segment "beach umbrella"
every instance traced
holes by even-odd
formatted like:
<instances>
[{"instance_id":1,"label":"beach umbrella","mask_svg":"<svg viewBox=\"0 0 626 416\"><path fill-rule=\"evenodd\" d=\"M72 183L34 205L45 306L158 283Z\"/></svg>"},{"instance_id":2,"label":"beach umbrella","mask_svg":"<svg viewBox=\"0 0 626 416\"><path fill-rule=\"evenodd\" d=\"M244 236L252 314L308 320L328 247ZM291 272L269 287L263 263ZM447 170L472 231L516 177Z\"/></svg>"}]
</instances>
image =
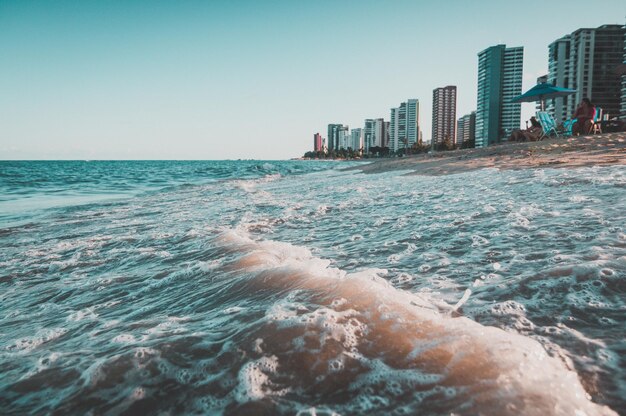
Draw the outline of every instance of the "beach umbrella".
<instances>
[{"instance_id":1,"label":"beach umbrella","mask_svg":"<svg viewBox=\"0 0 626 416\"><path fill-rule=\"evenodd\" d=\"M511 102L530 102L541 101L541 110L544 111L545 100L554 98L563 97L577 92L574 90L555 86L549 83L540 83L535 86L523 94L511 100Z\"/></svg>"}]
</instances>

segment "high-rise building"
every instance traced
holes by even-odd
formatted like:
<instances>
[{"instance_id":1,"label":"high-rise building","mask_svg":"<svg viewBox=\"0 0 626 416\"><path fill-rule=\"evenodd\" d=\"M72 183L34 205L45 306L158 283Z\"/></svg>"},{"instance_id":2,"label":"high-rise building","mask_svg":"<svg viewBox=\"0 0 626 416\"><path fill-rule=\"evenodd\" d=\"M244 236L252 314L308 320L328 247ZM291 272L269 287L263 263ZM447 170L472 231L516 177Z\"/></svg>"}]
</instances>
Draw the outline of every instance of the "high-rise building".
<instances>
[{"instance_id":1,"label":"high-rise building","mask_svg":"<svg viewBox=\"0 0 626 416\"><path fill-rule=\"evenodd\" d=\"M548 81L556 86L574 89L576 93L567 97L548 100L547 111L559 122L569 118L575 110L578 103L585 97L590 98L593 104L603 109L604 114L616 115L620 113L620 92L622 85L620 74L616 70L624 60L624 37L626 33L625 27L620 25L604 25L597 28L582 28L553 42L549 47L549 68Z\"/></svg>"},{"instance_id":2,"label":"high-rise building","mask_svg":"<svg viewBox=\"0 0 626 416\"><path fill-rule=\"evenodd\" d=\"M338 145L336 149L339 150L343 149L347 150L351 145L351 137L349 131L349 127L347 126L341 126L338 130Z\"/></svg>"},{"instance_id":3,"label":"high-rise building","mask_svg":"<svg viewBox=\"0 0 626 416\"><path fill-rule=\"evenodd\" d=\"M623 51L623 62L621 68L621 77L622 81L621 92L621 98L620 117L622 120L626 120L626 24L624 27L624 37L623 44L624 42Z\"/></svg>"},{"instance_id":4,"label":"high-rise building","mask_svg":"<svg viewBox=\"0 0 626 416\"><path fill-rule=\"evenodd\" d=\"M410 147L415 143L421 141L419 123L419 100L415 99L410 99L405 102L401 103L399 107L391 109L391 113L389 125L389 147L391 151L397 151L403 148Z\"/></svg>"},{"instance_id":5,"label":"high-rise building","mask_svg":"<svg viewBox=\"0 0 626 416\"><path fill-rule=\"evenodd\" d=\"M626 31L622 25L605 25L598 27L595 31L595 43L593 51L592 89L590 96L592 103L598 107L602 108L604 115L616 116L620 114L621 88L621 77L617 68L621 66L623 60L624 38Z\"/></svg>"},{"instance_id":6,"label":"high-rise building","mask_svg":"<svg viewBox=\"0 0 626 416\"><path fill-rule=\"evenodd\" d=\"M362 148L363 148L363 129L361 128L356 128L351 130L351 142L350 146L353 150L358 151Z\"/></svg>"},{"instance_id":7,"label":"high-rise building","mask_svg":"<svg viewBox=\"0 0 626 416\"><path fill-rule=\"evenodd\" d=\"M451 144L456 143L456 108L457 86L448 86L440 88L433 89L432 131L432 136L431 143L433 147L442 144L447 138Z\"/></svg>"},{"instance_id":8,"label":"high-rise building","mask_svg":"<svg viewBox=\"0 0 626 416\"><path fill-rule=\"evenodd\" d=\"M556 40L547 48L549 49L548 82L556 86L567 88L574 88L574 84L570 77L571 65L573 60L570 59L571 52L570 45L570 37L569 35ZM546 100L546 104L545 108L554 118L558 122L567 119L572 114L575 107L576 99L576 95L571 95L563 98Z\"/></svg>"},{"instance_id":9,"label":"high-rise building","mask_svg":"<svg viewBox=\"0 0 626 416\"><path fill-rule=\"evenodd\" d=\"M320 133L315 133L314 136L314 152L323 151L323 142L322 137Z\"/></svg>"},{"instance_id":10,"label":"high-rise building","mask_svg":"<svg viewBox=\"0 0 626 416\"><path fill-rule=\"evenodd\" d=\"M523 47L508 48L504 45L496 45L481 51L478 55L478 83L476 121L476 147L484 147L501 141L507 138L512 131L520 128L521 108L521 103L511 103L512 99L521 94L523 65Z\"/></svg>"},{"instance_id":11,"label":"high-rise building","mask_svg":"<svg viewBox=\"0 0 626 416\"><path fill-rule=\"evenodd\" d=\"M390 139L390 122L388 121L384 121L383 126L383 147L389 147Z\"/></svg>"},{"instance_id":12,"label":"high-rise building","mask_svg":"<svg viewBox=\"0 0 626 416\"><path fill-rule=\"evenodd\" d=\"M475 127L476 113L474 112L469 113L471 114L467 114L457 120L457 139L456 143L458 147L462 147L465 142L467 147L469 142L475 141Z\"/></svg>"},{"instance_id":13,"label":"high-rise building","mask_svg":"<svg viewBox=\"0 0 626 416\"><path fill-rule=\"evenodd\" d=\"M380 118L375 119L366 119L363 133L364 137L364 147L366 154L371 147L384 147L385 143L385 124L384 119Z\"/></svg>"},{"instance_id":14,"label":"high-rise building","mask_svg":"<svg viewBox=\"0 0 626 416\"><path fill-rule=\"evenodd\" d=\"M409 148L414 144L419 142L420 135L419 118L419 99L408 99L406 107L406 121L407 125L406 130L406 136L408 143Z\"/></svg>"},{"instance_id":15,"label":"high-rise building","mask_svg":"<svg viewBox=\"0 0 626 416\"><path fill-rule=\"evenodd\" d=\"M339 134L340 130L344 126L341 124L328 124L328 128L327 143L328 151L339 150Z\"/></svg>"},{"instance_id":16,"label":"high-rise building","mask_svg":"<svg viewBox=\"0 0 626 416\"><path fill-rule=\"evenodd\" d=\"M389 147L392 152L396 152L399 148L398 139L398 134L397 134L399 126L398 120L399 114L399 108L391 108L389 130Z\"/></svg>"}]
</instances>

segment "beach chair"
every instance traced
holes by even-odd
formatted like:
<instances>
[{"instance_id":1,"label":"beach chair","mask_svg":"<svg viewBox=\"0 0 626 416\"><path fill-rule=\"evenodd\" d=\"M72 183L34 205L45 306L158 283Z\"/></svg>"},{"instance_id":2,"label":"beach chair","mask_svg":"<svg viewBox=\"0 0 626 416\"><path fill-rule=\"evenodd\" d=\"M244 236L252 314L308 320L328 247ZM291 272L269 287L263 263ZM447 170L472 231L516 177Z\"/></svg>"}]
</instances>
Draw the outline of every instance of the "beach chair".
<instances>
[{"instance_id":1,"label":"beach chair","mask_svg":"<svg viewBox=\"0 0 626 416\"><path fill-rule=\"evenodd\" d=\"M589 133L594 134L598 133L602 134L602 128L601 124L603 116L603 109L599 107L596 107L594 117L591 124L590 128Z\"/></svg>"},{"instance_id":2,"label":"beach chair","mask_svg":"<svg viewBox=\"0 0 626 416\"><path fill-rule=\"evenodd\" d=\"M557 126L555 121L552 116L548 113L544 111L540 111L536 113L536 117L540 124L542 128L542 132L538 140L542 140L546 137L550 137L553 133L557 137L559 137L559 134L557 130Z\"/></svg>"}]
</instances>

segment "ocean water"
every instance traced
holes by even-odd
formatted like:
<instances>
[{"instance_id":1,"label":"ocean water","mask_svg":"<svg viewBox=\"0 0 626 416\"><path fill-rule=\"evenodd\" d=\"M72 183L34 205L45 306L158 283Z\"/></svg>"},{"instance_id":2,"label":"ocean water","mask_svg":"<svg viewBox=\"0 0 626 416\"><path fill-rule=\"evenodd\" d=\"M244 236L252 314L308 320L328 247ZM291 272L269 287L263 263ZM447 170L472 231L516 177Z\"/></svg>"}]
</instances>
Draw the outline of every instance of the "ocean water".
<instances>
[{"instance_id":1,"label":"ocean water","mask_svg":"<svg viewBox=\"0 0 626 416\"><path fill-rule=\"evenodd\" d=\"M260 414L340 415L357 414L613 415L626 412L626 167L509 171L490 169L439 177L409 176L405 171L371 175L345 169L350 163L305 161L233 162L0 162L0 414Z\"/></svg>"}]
</instances>

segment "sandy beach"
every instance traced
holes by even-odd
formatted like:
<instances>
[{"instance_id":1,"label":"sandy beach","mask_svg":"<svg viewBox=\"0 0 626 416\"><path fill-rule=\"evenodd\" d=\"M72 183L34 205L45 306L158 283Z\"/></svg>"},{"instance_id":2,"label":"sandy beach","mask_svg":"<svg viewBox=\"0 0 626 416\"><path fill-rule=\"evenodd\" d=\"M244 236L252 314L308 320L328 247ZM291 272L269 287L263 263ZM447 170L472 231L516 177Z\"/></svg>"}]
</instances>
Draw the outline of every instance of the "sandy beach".
<instances>
[{"instance_id":1,"label":"sandy beach","mask_svg":"<svg viewBox=\"0 0 626 416\"><path fill-rule=\"evenodd\" d=\"M486 168L494 168L512 170L518 169L548 167L553 168L595 166L626 164L626 132L564 138L554 138L536 142L507 143L479 149L467 149L410 156L402 158L386 159L365 165L348 168L361 170L366 173L379 173L395 170L411 170L412 174L433 176L451 174Z\"/></svg>"}]
</instances>

